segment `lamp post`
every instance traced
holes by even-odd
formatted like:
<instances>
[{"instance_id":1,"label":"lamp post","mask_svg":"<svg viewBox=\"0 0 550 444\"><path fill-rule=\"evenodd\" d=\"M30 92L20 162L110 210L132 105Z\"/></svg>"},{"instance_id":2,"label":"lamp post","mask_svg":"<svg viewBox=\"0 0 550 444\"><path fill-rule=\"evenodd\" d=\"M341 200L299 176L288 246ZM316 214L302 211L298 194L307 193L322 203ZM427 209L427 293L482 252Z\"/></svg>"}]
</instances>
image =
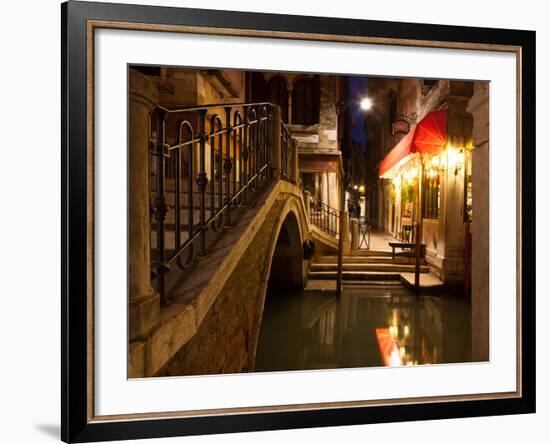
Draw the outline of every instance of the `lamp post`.
<instances>
[{"instance_id":1,"label":"lamp post","mask_svg":"<svg viewBox=\"0 0 550 444\"><path fill-rule=\"evenodd\" d=\"M344 241L343 237L345 205L345 190L348 183L347 168L344 168L344 179L341 187L340 206L339 234L338 251L338 259L336 285L336 296L338 299L341 295L343 267L343 251ZM336 112L339 117L349 106L353 101L349 98L346 100L342 100L336 104ZM367 97L363 97L359 102L360 109L364 111L371 109L373 103L371 98Z\"/></svg>"}]
</instances>

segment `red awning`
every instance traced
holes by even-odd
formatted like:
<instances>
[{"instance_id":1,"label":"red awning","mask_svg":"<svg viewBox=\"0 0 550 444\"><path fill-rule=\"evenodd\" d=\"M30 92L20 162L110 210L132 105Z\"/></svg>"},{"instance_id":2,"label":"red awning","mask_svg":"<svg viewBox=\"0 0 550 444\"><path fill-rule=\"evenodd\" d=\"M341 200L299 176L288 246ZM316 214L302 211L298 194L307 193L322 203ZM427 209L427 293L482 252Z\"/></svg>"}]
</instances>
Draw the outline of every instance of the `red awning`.
<instances>
[{"instance_id":1,"label":"red awning","mask_svg":"<svg viewBox=\"0 0 550 444\"><path fill-rule=\"evenodd\" d=\"M442 150L446 142L446 110L430 112L417 126L412 126L409 132L385 157L382 161L379 167L379 177L381 177L392 168L408 156L415 153L421 153L436 154Z\"/></svg>"}]
</instances>

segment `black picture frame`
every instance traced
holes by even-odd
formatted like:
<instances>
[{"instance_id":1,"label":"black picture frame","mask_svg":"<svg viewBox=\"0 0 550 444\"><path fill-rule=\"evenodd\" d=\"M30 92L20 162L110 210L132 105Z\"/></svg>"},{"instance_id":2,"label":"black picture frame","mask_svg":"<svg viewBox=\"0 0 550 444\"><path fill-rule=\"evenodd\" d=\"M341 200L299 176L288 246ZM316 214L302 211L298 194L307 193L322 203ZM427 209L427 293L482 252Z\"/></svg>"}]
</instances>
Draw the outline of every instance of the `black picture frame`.
<instances>
[{"instance_id":1,"label":"black picture frame","mask_svg":"<svg viewBox=\"0 0 550 444\"><path fill-rule=\"evenodd\" d=\"M528 31L374 21L147 6L70 1L61 5L62 39L62 127L62 276L62 388L61 435L64 442L82 442L238 432L452 418L533 413L535 409L535 184L535 31ZM521 291L522 295L521 318L521 397L346 408L329 408L302 411L259 413L110 421L95 421L89 417L89 373L88 348L90 313L87 301L88 284L87 199L87 76L87 21L98 20L252 30L400 39L516 46L521 49L521 114L528 117L521 119L520 161L521 167Z\"/></svg>"}]
</instances>

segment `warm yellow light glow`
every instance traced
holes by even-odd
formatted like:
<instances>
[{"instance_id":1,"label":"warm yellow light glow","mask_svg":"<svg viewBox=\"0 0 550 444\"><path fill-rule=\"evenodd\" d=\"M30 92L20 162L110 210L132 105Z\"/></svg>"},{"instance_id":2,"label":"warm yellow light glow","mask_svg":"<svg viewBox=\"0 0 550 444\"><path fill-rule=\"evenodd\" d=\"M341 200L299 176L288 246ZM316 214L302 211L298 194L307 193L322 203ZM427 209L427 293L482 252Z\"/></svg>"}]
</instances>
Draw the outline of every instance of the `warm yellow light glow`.
<instances>
[{"instance_id":1,"label":"warm yellow light glow","mask_svg":"<svg viewBox=\"0 0 550 444\"><path fill-rule=\"evenodd\" d=\"M417 169L416 168L413 168L408 170L404 173L405 182L412 182L417 177L418 173Z\"/></svg>"},{"instance_id":2,"label":"warm yellow light glow","mask_svg":"<svg viewBox=\"0 0 550 444\"><path fill-rule=\"evenodd\" d=\"M393 350L391 353L389 360L389 365L392 366L400 366L402 365L402 361L400 356L397 350Z\"/></svg>"},{"instance_id":3,"label":"warm yellow light glow","mask_svg":"<svg viewBox=\"0 0 550 444\"><path fill-rule=\"evenodd\" d=\"M404 327L404 335L407 336L409 335L410 331L409 327L410 326L406 325Z\"/></svg>"},{"instance_id":4,"label":"warm yellow light glow","mask_svg":"<svg viewBox=\"0 0 550 444\"><path fill-rule=\"evenodd\" d=\"M431 168L428 173L429 178L434 178L437 174L435 169Z\"/></svg>"},{"instance_id":5,"label":"warm yellow light glow","mask_svg":"<svg viewBox=\"0 0 550 444\"><path fill-rule=\"evenodd\" d=\"M439 156L438 155L434 155L431 160L431 164L432 166L437 168L439 166L440 162Z\"/></svg>"},{"instance_id":6,"label":"warm yellow light glow","mask_svg":"<svg viewBox=\"0 0 550 444\"><path fill-rule=\"evenodd\" d=\"M360 103L360 106L362 110L367 110L371 109L372 105L372 99L368 98L370 97L366 97L362 99Z\"/></svg>"},{"instance_id":7,"label":"warm yellow light glow","mask_svg":"<svg viewBox=\"0 0 550 444\"><path fill-rule=\"evenodd\" d=\"M447 169L455 171L455 175L461 170L464 165L464 148L459 148L448 146L446 151L447 159Z\"/></svg>"},{"instance_id":8,"label":"warm yellow light glow","mask_svg":"<svg viewBox=\"0 0 550 444\"><path fill-rule=\"evenodd\" d=\"M457 151L453 148L449 147L447 150L447 165L449 169L450 169L454 168L457 162Z\"/></svg>"},{"instance_id":9,"label":"warm yellow light glow","mask_svg":"<svg viewBox=\"0 0 550 444\"><path fill-rule=\"evenodd\" d=\"M361 194L365 193L365 187L364 185L360 185L358 189L358 190Z\"/></svg>"},{"instance_id":10,"label":"warm yellow light glow","mask_svg":"<svg viewBox=\"0 0 550 444\"><path fill-rule=\"evenodd\" d=\"M358 185L354 185L353 188L355 190L359 189L358 188Z\"/></svg>"}]
</instances>

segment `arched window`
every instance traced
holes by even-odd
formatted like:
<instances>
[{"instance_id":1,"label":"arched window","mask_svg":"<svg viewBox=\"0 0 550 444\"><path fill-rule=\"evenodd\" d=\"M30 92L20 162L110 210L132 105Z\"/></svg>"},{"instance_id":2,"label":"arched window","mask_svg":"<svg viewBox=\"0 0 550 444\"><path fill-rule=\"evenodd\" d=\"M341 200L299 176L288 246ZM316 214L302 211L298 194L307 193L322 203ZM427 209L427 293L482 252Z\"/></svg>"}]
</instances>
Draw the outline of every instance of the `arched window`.
<instances>
[{"instance_id":1,"label":"arched window","mask_svg":"<svg viewBox=\"0 0 550 444\"><path fill-rule=\"evenodd\" d=\"M311 77L302 77L297 80L294 85L292 95L292 124L312 125L320 122L319 121L320 89L319 86L319 76L315 76Z\"/></svg>"},{"instance_id":2,"label":"arched window","mask_svg":"<svg viewBox=\"0 0 550 444\"><path fill-rule=\"evenodd\" d=\"M288 93L287 89L286 82L281 76L277 76L272 78L269 82L268 86L269 92L269 101L276 104L280 106L281 110L281 118L283 122L288 123Z\"/></svg>"}]
</instances>

